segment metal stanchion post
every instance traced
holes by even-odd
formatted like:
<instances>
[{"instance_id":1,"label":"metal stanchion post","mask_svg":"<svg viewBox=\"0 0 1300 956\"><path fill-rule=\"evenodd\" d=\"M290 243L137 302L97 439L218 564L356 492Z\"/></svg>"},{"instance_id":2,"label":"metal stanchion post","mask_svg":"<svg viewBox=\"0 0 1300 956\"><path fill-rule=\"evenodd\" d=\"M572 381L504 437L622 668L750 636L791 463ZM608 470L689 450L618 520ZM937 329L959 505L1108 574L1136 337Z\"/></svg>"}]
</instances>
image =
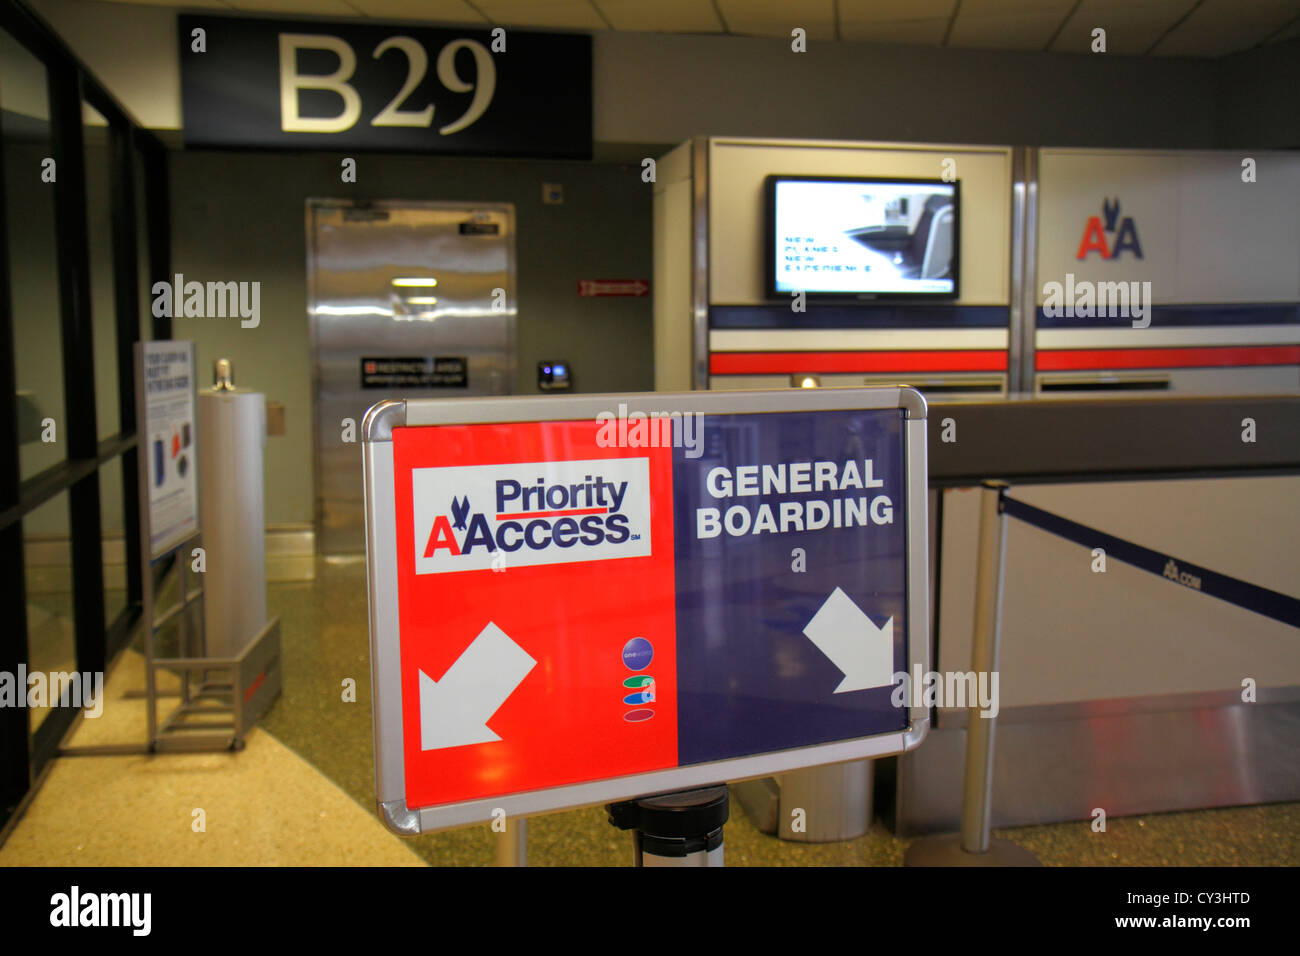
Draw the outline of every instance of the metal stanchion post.
<instances>
[{"instance_id":1,"label":"metal stanchion post","mask_svg":"<svg viewBox=\"0 0 1300 956\"><path fill-rule=\"evenodd\" d=\"M513 820L505 820L505 830L496 834L496 865L504 867L520 867L527 866L527 837L526 818L520 817Z\"/></svg>"},{"instance_id":2,"label":"metal stanchion post","mask_svg":"<svg viewBox=\"0 0 1300 956\"><path fill-rule=\"evenodd\" d=\"M633 830L634 866L724 866L722 827L729 816L729 794L726 785L679 792L606 805L610 823L620 829Z\"/></svg>"},{"instance_id":3,"label":"metal stanchion post","mask_svg":"<svg viewBox=\"0 0 1300 956\"><path fill-rule=\"evenodd\" d=\"M980 703L975 699L968 710L961 832L921 838L914 842L905 854L905 864L915 866L1034 866L1040 863L1031 852L1011 842L991 837L991 804L996 717L980 717ZM1006 518L998 505L1005 486L1000 483L987 483L981 491L972 663L975 674L995 672L998 667L1005 558Z\"/></svg>"},{"instance_id":4,"label":"metal stanchion post","mask_svg":"<svg viewBox=\"0 0 1300 956\"><path fill-rule=\"evenodd\" d=\"M781 774L777 832L781 839L804 842L827 842L854 839L869 831L872 817L872 790L874 778L874 763L870 760L859 760L834 765L810 768ZM797 817L793 812L796 808L805 811Z\"/></svg>"}]
</instances>

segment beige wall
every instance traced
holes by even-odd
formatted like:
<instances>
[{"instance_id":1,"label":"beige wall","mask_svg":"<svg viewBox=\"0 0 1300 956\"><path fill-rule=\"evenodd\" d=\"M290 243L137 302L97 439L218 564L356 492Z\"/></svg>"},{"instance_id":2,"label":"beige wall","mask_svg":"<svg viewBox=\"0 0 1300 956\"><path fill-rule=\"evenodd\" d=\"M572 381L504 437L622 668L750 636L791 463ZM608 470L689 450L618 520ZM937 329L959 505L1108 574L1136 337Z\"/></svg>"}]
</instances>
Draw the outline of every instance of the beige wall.
<instances>
[{"instance_id":1,"label":"beige wall","mask_svg":"<svg viewBox=\"0 0 1300 956\"><path fill-rule=\"evenodd\" d=\"M693 197L692 158L693 144L688 141L659 159L654 194L654 305L655 389L661 391L686 391L692 388L693 336Z\"/></svg>"},{"instance_id":2,"label":"beige wall","mask_svg":"<svg viewBox=\"0 0 1300 956\"><path fill-rule=\"evenodd\" d=\"M1300 88L1300 38L1229 57L1219 62L1216 85L1217 99L1214 111L1218 127L1215 139L1222 145L1238 145L1263 148L1300 148L1300 109L1296 108L1295 91Z\"/></svg>"},{"instance_id":3,"label":"beige wall","mask_svg":"<svg viewBox=\"0 0 1300 956\"><path fill-rule=\"evenodd\" d=\"M1274 152L1251 152L1256 164L1256 182L1242 182L1242 151L1202 152L1042 150L1039 162L1037 278L1037 302L1042 304L1044 282L1064 282L1068 272L1078 281L1149 281L1156 304L1300 302L1300 155ZM1089 216L1101 216L1104 197L1120 200L1119 218L1132 217L1142 245L1142 260L1127 252L1112 261L1091 253L1081 262L1076 256Z\"/></svg>"}]
</instances>

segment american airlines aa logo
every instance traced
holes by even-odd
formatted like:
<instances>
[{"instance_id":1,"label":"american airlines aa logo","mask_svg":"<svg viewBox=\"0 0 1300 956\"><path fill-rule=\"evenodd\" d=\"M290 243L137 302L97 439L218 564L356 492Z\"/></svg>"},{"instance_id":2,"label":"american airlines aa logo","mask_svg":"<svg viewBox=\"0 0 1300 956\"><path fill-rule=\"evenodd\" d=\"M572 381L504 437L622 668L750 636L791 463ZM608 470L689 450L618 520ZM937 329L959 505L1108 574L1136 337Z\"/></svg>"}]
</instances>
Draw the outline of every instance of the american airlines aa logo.
<instances>
[{"instance_id":1,"label":"american airlines aa logo","mask_svg":"<svg viewBox=\"0 0 1300 956\"><path fill-rule=\"evenodd\" d=\"M454 522L453 529L462 531L467 530L466 521L469 515L469 502L467 497L458 501L453 498L450 509Z\"/></svg>"},{"instance_id":2,"label":"american airlines aa logo","mask_svg":"<svg viewBox=\"0 0 1300 956\"><path fill-rule=\"evenodd\" d=\"M416 574L491 569L494 557L504 553L509 567L649 556L651 552L649 471L646 457L413 469L412 475Z\"/></svg>"},{"instance_id":3,"label":"american airlines aa logo","mask_svg":"<svg viewBox=\"0 0 1300 956\"><path fill-rule=\"evenodd\" d=\"M1085 260L1090 253L1098 252L1103 260L1119 259L1121 251L1130 250L1136 259L1144 259L1136 226L1132 217L1119 218L1120 202L1118 197L1112 200L1104 199L1102 204L1103 218L1095 215L1088 218L1076 256L1077 260ZM1113 244L1107 241L1107 234L1113 236Z\"/></svg>"}]
</instances>

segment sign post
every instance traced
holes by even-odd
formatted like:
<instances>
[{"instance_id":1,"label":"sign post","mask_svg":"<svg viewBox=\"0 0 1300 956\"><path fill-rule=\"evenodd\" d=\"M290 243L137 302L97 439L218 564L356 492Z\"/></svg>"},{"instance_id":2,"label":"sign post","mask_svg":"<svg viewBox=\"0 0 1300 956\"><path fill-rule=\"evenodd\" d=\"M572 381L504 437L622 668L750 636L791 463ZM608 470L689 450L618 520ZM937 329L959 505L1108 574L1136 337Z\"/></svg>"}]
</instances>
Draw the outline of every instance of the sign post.
<instances>
[{"instance_id":1,"label":"sign post","mask_svg":"<svg viewBox=\"0 0 1300 956\"><path fill-rule=\"evenodd\" d=\"M840 389L380 402L367 413L363 429L377 800L389 828L407 834L690 790L812 766L905 752L921 744L929 725L928 708L914 705L900 675L929 670L925 402L910 388Z\"/></svg>"},{"instance_id":2,"label":"sign post","mask_svg":"<svg viewBox=\"0 0 1300 956\"><path fill-rule=\"evenodd\" d=\"M142 556L143 630L146 662L147 746L152 749L160 736L157 717L157 633L175 619L178 634L174 658L203 653L202 587L190 583L188 544L200 540L198 521L199 512L194 347L189 341L159 340L135 344L139 469L138 473ZM155 567L171 558L176 570L177 601L161 614L155 612ZM192 615L191 606L201 608Z\"/></svg>"}]
</instances>

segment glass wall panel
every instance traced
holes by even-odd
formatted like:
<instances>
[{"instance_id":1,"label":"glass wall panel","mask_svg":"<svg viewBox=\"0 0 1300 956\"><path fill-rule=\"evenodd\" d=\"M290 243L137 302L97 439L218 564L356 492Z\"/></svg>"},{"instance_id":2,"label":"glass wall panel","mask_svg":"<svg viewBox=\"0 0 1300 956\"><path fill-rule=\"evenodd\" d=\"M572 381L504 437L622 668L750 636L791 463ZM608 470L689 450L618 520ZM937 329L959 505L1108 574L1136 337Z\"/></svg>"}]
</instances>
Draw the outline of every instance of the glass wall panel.
<instances>
[{"instance_id":1,"label":"glass wall panel","mask_svg":"<svg viewBox=\"0 0 1300 956\"><path fill-rule=\"evenodd\" d=\"M148 226L149 222L146 201L148 185L145 176L145 156L141 150L132 148L135 192L135 210L137 245L137 266L139 286L140 320L140 341L152 340L152 289Z\"/></svg>"},{"instance_id":2,"label":"glass wall panel","mask_svg":"<svg viewBox=\"0 0 1300 956\"><path fill-rule=\"evenodd\" d=\"M15 355L22 359L15 362L18 415L20 475L23 480L63 461L67 456L67 425L65 417L59 291L55 234L53 179L59 174L53 155L46 71L42 63L0 29L0 114L5 192L4 220L7 231Z\"/></svg>"},{"instance_id":3,"label":"glass wall panel","mask_svg":"<svg viewBox=\"0 0 1300 956\"><path fill-rule=\"evenodd\" d=\"M111 150L107 120L87 102L82 105L86 177L87 217L96 397L97 437L101 439L116 435L120 429L114 287L111 205Z\"/></svg>"},{"instance_id":4,"label":"glass wall panel","mask_svg":"<svg viewBox=\"0 0 1300 956\"><path fill-rule=\"evenodd\" d=\"M67 532L69 512L68 492L61 492L23 518L23 536L28 634L28 675L72 672L77 668L72 588L71 543ZM33 706L30 716L32 733L47 718L50 704L48 694L43 706Z\"/></svg>"},{"instance_id":5,"label":"glass wall panel","mask_svg":"<svg viewBox=\"0 0 1300 956\"><path fill-rule=\"evenodd\" d=\"M109 627L126 605L126 590L127 586L126 565L127 558L124 534L122 456L117 456L99 468L100 507L102 539L105 622ZM136 494L136 489L124 489L129 493Z\"/></svg>"}]
</instances>

